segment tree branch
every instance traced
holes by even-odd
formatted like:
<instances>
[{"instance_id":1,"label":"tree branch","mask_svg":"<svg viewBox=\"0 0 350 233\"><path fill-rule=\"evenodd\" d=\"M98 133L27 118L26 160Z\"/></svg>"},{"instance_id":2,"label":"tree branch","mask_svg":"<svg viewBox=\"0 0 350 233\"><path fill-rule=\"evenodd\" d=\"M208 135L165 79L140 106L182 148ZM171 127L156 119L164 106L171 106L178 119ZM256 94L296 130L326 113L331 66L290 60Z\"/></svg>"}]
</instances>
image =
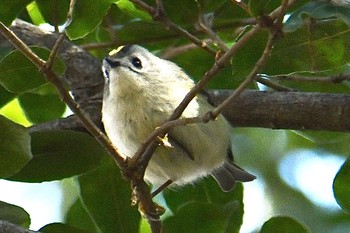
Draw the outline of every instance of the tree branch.
<instances>
[{"instance_id":1,"label":"tree branch","mask_svg":"<svg viewBox=\"0 0 350 233\"><path fill-rule=\"evenodd\" d=\"M224 116L236 127L259 127L279 129L310 130L350 131L350 114L348 110L350 101L350 95L315 93L289 92L264 92L245 90L240 97L228 105L223 112ZM64 40L58 52L59 56L66 65L66 70L63 78L72 88L71 92L80 106L96 124L101 126L101 105L103 89L103 79L100 67L100 61L90 55L89 53L68 41ZM43 31L33 25L20 21L16 21L15 25L11 26L11 30L15 32L26 44L34 44L51 49L57 39L57 35ZM68 129L84 131L84 128L74 115L63 119L34 126L30 131L39 131L63 129ZM211 101L217 105L221 103L227 97L232 94L233 90L213 90L209 91L212 96ZM5 39L0 37L0 47L8 47L10 46Z\"/></svg>"},{"instance_id":2,"label":"tree branch","mask_svg":"<svg viewBox=\"0 0 350 233\"><path fill-rule=\"evenodd\" d=\"M260 127L276 129L313 130L344 131L350 131L350 95L340 94L316 93L290 92L268 92L245 90L235 101L230 103L223 111L224 116L236 127ZM219 104L232 94L232 90L210 91L211 100L215 105Z\"/></svg>"},{"instance_id":3,"label":"tree branch","mask_svg":"<svg viewBox=\"0 0 350 233\"><path fill-rule=\"evenodd\" d=\"M24 229L18 226L6 221L0 220L0 233L41 233L37 231L33 231L26 229Z\"/></svg>"}]
</instances>

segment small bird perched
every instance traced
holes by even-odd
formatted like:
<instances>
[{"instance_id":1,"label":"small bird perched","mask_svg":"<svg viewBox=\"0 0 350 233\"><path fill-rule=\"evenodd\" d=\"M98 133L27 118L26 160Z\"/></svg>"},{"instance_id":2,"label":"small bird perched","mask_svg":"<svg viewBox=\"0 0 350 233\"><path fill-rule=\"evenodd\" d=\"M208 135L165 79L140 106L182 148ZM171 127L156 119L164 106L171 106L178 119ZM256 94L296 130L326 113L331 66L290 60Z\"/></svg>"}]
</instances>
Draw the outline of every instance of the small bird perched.
<instances>
[{"instance_id":1,"label":"small bird perched","mask_svg":"<svg viewBox=\"0 0 350 233\"><path fill-rule=\"evenodd\" d=\"M126 156L132 157L144 142L148 135L168 119L178 105L195 84L183 70L175 64L154 55L144 48L137 45L129 45L120 48L103 60L102 68L105 78L105 85L102 110L102 120L107 134L113 144ZM166 143L160 144L153 155L145 172L145 180L158 187L171 180L173 185L181 186L195 181L210 174L214 177L223 191L230 191L234 186L236 181L252 181L255 177L233 163L230 142L231 127L221 114L216 120L205 123L192 124L174 127L167 134ZM190 103L183 113L181 118L202 116L213 108L202 95L197 95Z\"/></svg>"}]
</instances>

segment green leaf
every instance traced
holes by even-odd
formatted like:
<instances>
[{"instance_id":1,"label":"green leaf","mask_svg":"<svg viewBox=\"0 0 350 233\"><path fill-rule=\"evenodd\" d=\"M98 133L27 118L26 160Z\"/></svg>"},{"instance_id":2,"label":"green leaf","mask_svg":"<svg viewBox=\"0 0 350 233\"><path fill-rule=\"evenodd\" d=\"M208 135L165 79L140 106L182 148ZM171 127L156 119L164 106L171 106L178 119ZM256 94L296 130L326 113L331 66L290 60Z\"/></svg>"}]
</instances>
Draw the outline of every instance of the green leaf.
<instances>
[{"instance_id":1,"label":"green leaf","mask_svg":"<svg viewBox=\"0 0 350 233\"><path fill-rule=\"evenodd\" d=\"M60 99L58 95L45 95L31 94L27 93L29 94L24 94L19 97L19 102L25 113L27 118L34 123L39 123L53 120L61 117L65 110L66 106Z\"/></svg>"},{"instance_id":2,"label":"green leaf","mask_svg":"<svg viewBox=\"0 0 350 233\"><path fill-rule=\"evenodd\" d=\"M0 178L5 178L12 175L16 173L26 164L32 159L32 156L30 142L30 136L26 128L11 121L0 115L0 127L1 131L0 138Z\"/></svg>"},{"instance_id":3,"label":"green leaf","mask_svg":"<svg viewBox=\"0 0 350 233\"><path fill-rule=\"evenodd\" d=\"M193 49L172 58L173 63L174 62L184 69L193 80L199 81L204 75L213 65L215 62L215 58L198 47L197 49ZM240 80L232 78L233 74L232 68L231 66L227 66L220 71L215 77L206 87L216 89L228 89L236 87L240 84ZM197 64L200 64L200 66L194 66L192 61L196 61Z\"/></svg>"},{"instance_id":4,"label":"green leaf","mask_svg":"<svg viewBox=\"0 0 350 233\"><path fill-rule=\"evenodd\" d=\"M176 191L170 189L164 190L164 197L168 206L173 214L173 216L165 220L164 225L168 232L176 232L176 225L181 225L181 229L185 232L238 232L242 224L243 214L243 206L242 202L243 196L243 188L242 184L238 183L233 191L226 193L221 190L213 179L209 178L197 183L193 186L190 185L183 187Z\"/></svg>"},{"instance_id":5,"label":"green leaf","mask_svg":"<svg viewBox=\"0 0 350 233\"><path fill-rule=\"evenodd\" d=\"M3 47L5 48L0 48L0 61L4 59L8 54L15 50L13 47Z\"/></svg>"},{"instance_id":6,"label":"green leaf","mask_svg":"<svg viewBox=\"0 0 350 233\"><path fill-rule=\"evenodd\" d=\"M337 75L341 73L347 73L349 68L348 63L350 59L350 54L347 52L350 48L350 31L349 27L339 21L329 20L329 21L318 24L312 29L306 26L288 34L276 43L270 56L262 72L263 73L271 76L271 79L274 80L273 75L277 75L284 74L292 76L315 77L327 77L331 75ZM277 81L283 85L300 90L316 92L349 93L350 89L348 83L331 83L313 82L305 82L284 80L282 78Z\"/></svg>"},{"instance_id":7,"label":"green leaf","mask_svg":"<svg viewBox=\"0 0 350 233\"><path fill-rule=\"evenodd\" d=\"M267 31L263 30L262 31L258 33L241 49L240 49L232 59L231 64L232 62L233 74L234 78L238 81L235 82L240 82L244 80L254 67L256 63L262 54L264 50L267 41L268 35Z\"/></svg>"},{"instance_id":8,"label":"green leaf","mask_svg":"<svg viewBox=\"0 0 350 233\"><path fill-rule=\"evenodd\" d=\"M97 232L91 230L95 228L95 226L92 220L84 206L80 198L71 206L71 207L66 215L66 217L65 222L68 224L79 228L88 231Z\"/></svg>"},{"instance_id":9,"label":"green leaf","mask_svg":"<svg viewBox=\"0 0 350 233\"><path fill-rule=\"evenodd\" d=\"M265 70L269 74L285 74L299 72L328 72L324 74L330 75L333 70L337 73L340 73L339 68L345 66L350 59L350 55L347 54L350 47L350 29L342 23L338 21L328 21L318 25L313 30L306 26L292 33L287 34L283 39L277 42L271 54L271 56Z\"/></svg>"},{"instance_id":10,"label":"green leaf","mask_svg":"<svg viewBox=\"0 0 350 233\"><path fill-rule=\"evenodd\" d=\"M328 20L331 18L336 18L341 20L350 26L350 8L346 7L337 6L329 2L321 1L311 1L306 4L297 10L293 12L285 23L284 27L284 31L288 32L292 32L306 25L304 19L306 16L321 20Z\"/></svg>"},{"instance_id":11,"label":"green leaf","mask_svg":"<svg viewBox=\"0 0 350 233\"><path fill-rule=\"evenodd\" d=\"M270 219L266 222L263 225L260 232L261 233L309 233L309 229L308 231L305 226L298 222L294 219L289 217L279 216Z\"/></svg>"},{"instance_id":12,"label":"green leaf","mask_svg":"<svg viewBox=\"0 0 350 233\"><path fill-rule=\"evenodd\" d=\"M4 23L6 26L10 25L13 20L25 9L26 5L30 3L32 1L30 0L2 0L0 3L0 21Z\"/></svg>"},{"instance_id":13,"label":"green leaf","mask_svg":"<svg viewBox=\"0 0 350 233\"><path fill-rule=\"evenodd\" d=\"M248 7L249 5L249 10L252 15L252 16L257 17L262 15L266 15L268 14L278 7L281 3L281 1L279 0L278 1L274 0L249 0Z\"/></svg>"},{"instance_id":14,"label":"green leaf","mask_svg":"<svg viewBox=\"0 0 350 233\"><path fill-rule=\"evenodd\" d=\"M106 13L110 6L114 1L112 0L102 0L98 1L90 0L79 0L76 1L73 19L74 19L67 29L67 33L69 38L73 40L81 38L85 36L94 30L101 22L103 17Z\"/></svg>"},{"instance_id":15,"label":"green leaf","mask_svg":"<svg viewBox=\"0 0 350 233\"><path fill-rule=\"evenodd\" d=\"M15 94L7 91L4 87L0 85L0 108L1 108L11 101L11 100L15 98L16 96Z\"/></svg>"},{"instance_id":16,"label":"green leaf","mask_svg":"<svg viewBox=\"0 0 350 233\"><path fill-rule=\"evenodd\" d=\"M130 186L121 176L120 171L112 159L108 157L103 162L99 168L91 172L79 177L79 181L81 193L81 198L86 209L96 225L95 226L99 231L101 233L105 233L116 232L121 233L138 232L140 221L140 216L136 208L130 206L131 191Z\"/></svg>"},{"instance_id":17,"label":"green leaf","mask_svg":"<svg viewBox=\"0 0 350 233\"><path fill-rule=\"evenodd\" d=\"M30 222L30 217L28 213L22 208L11 204L0 201L0 219L3 220L10 222L16 225L20 226L24 228L29 228Z\"/></svg>"},{"instance_id":18,"label":"green leaf","mask_svg":"<svg viewBox=\"0 0 350 233\"><path fill-rule=\"evenodd\" d=\"M39 72L37 67L32 63L20 52L17 50L8 54L0 63L0 84L8 90L8 91L16 93L22 93L26 92L31 91L47 83L43 75ZM41 58L45 60L49 57L49 50L43 48L33 47L32 50ZM59 72L63 71L63 63L57 58L54 67L55 71Z\"/></svg>"},{"instance_id":19,"label":"green leaf","mask_svg":"<svg viewBox=\"0 0 350 233\"><path fill-rule=\"evenodd\" d=\"M349 180L350 174L350 159L348 158L344 163L338 172L333 182L333 191L335 198L337 202L342 208L348 212L350 212L350 198L349 200L350 192L350 178Z\"/></svg>"},{"instance_id":20,"label":"green leaf","mask_svg":"<svg viewBox=\"0 0 350 233\"><path fill-rule=\"evenodd\" d=\"M65 0L64 1L60 0L50 0L52 1L44 0L36 0L37 7L40 9L40 12L44 18L47 22L48 23L52 25L62 25L67 19L67 15L69 8L69 1Z\"/></svg>"},{"instance_id":21,"label":"green leaf","mask_svg":"<svg viewBox=\"0 0 350 233\"><path fill-rule=\"evenodd\" d=\"M179 232L179 226L181 226L181 232L201 233L204 232L212 233L233 232L239 232L240 224L237 224L238 219L240 219L241 209L243 208L243 204L239 202L234 202L228 203L224 205L216 205L208 203L191 202L183 205L176 213L175 215L164 220L164 228L166 232L170 233L174 232Z\"/></svg>"},{"instance_id":22,"label":"green leaf","mask_svg":"<svg viewBox=\"0 0 350 233\"><path fill-rule=\"evenodd\" d=\"M172 21L177 23L178 25L185 26L193 25L198 19L198 13L199 11L197 6L196 1L181 0L177 0L175 5L173 0L164 0L163 3L165 10L166 13L167 11L167 15Z\"/></svg>"},{"instance_id":23,"label":"green leaf","mask_svg":"<svg viewBox=\"0 0 350 233\"><path fill-rule=\"evenodd\" d=\"M163 192L168 207L174 212L179 208L185 203L196 201L205 203L209 203L222 204L229 203L233 201L242 201L243 197L243 187L241 183L237 183L233 191L227 193L222 191L214 180L213 178L209 177L205 179L195 183L194 185L188 185L180 188L180 190L165 189Z\"/></svg>"},{"instance_id":24,"label":"green leaf","mask_svg":"<svg viewBox=\"0 0 350 233\"><path fill-rule=\"evenodd\" d=\"M63 233L61 232L68 233L89 233L89 231L82 230L78 228L71 226L67 224L59 223L53 223L45 226L38 230L41 232L46 233Z\"/></svg>"},{"instance_id":25,"label":"green leaf","mask_svg":"<svg viewBox=\"0 0 350 233\"><path fill-rule=\"evenodd\" d=\"M309 131L305 130L303 131L295 130L293 132L315 143L320 144L324 144L326 143L333 144L341 142L348 142L348 141L350 138L350 134L341 132L318 131Z\"/></svg>"},{"instance_id":26,"label":"green leaf","mask_svg":"<svg viewBox=\"0 0 350 233\"><path fill-rule=\"evenodd\" d=\"M57 180L81 174L96 168L99 164L102 157L106 154L104 149L90 136L88 134L74 131L63 130L61 131L35 132L31 133L32 141L32 152L34 157L21 171L8 179L11 180L27 182L39 182Z\"/></svg>"},{"instance_id":27,"label":"green leaf","mask_svg":"<svg viewBox=\"0 0 350 233\"><path fill-rule=\"evenodd\" d=\"M152 19L152 18L149 14L144 11L140 10L137 8L136 8L134 4L128 0L119 0L114 3L122 10L120 11L122 11L134 18L139 18L146 21L151 21Z\"/></svg>"},{"instance_id":28,"label":"green leaf","mask_svg":"<svg viewBox=\"0 0 350 233\"><path fill-rule=\"evenodd\" d=\"M140 33L143 35L141 40L152 40L158 38L175 36L176 34L174 32L168 31L160 24L152 23L154 22L136 21L132 21L120 26L122 25L115 25L121 27L116 27L116 33L118 34L118 38L122 41L126 41L129 43L135 41L139 41L140 37Z\"/></svg>"}]
</instances>

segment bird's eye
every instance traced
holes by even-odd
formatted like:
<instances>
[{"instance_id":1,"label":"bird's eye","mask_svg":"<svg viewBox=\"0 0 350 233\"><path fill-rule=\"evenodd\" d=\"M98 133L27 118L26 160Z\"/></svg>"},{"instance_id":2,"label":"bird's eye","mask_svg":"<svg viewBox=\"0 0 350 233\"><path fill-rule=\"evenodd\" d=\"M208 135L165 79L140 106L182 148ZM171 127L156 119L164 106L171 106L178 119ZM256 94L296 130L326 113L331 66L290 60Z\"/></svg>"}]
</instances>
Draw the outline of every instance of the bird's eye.
<instances>
[{"instance_id":1,"label":"bird's eye","mask_svg":"<svg viewBox=\"0 0 350 233\"><path fill-rule=\"evenodd\" d=\"M141 69L142 67L142 63L140 59L136 57L133 57L131 61L132 65L136 68Z\"/></svg>"}]
</instances>

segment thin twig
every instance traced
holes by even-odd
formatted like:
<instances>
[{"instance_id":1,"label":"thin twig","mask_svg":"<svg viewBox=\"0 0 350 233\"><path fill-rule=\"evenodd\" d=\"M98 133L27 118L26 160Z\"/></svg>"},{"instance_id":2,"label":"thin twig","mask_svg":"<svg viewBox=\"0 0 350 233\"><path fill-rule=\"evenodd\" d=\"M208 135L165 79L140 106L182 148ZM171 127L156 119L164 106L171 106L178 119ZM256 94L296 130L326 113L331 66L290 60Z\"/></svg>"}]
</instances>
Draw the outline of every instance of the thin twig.
<instances>
[{"instance_id":1,"label":"thin twig","mask_svg":"<svg viewBox=\"0 0 350 233\"><path fill-rule=\"evenodd\" d=\"M215 55L216 51L209 47L208 45L186 30L174 23L168 18L165 15L164 9L161 7L163 6L158 3L162 1L157 1L157 9L151 6L140 0L129 0L132 2L136 5L140 7L142 9L146 11L152 16L155 21L158 21L162 23L166 29L171 30L184 36L200 47L202 48L211 54Z\"/></svg>"},{"instance_id":2,"label":"thin twig","mask_svg":"<svg viewBox=\"0 0 350 233\"><path fill-rule=\"evenodd\" d=\"M65 34L61 33L55 43L52 49L49 57L46 63L46 69L52 69L55 59L57 56L58 50L65 37Z\"/></svg>"},{"instance_id":3,"label":"thin twig","mask_svg":"<svg viewBox=\"0 0 350 233\"><path fill-rule=\"evenodd\" d=\"M198 46L192 43L187 44L176 47L170 47L164 50L160 55L161 58L166 59L170 59L176 56L184 53L198 48ZM208 42L209 44L209 41Z\"/></svg>"},{"instance_id":4,"label":"thin twig","mask_svg":"<svg viewBox=\"0 0 350 233\"><path fill-rule=\"evenodd\" d=\"M246 88L256 77L258 73L266 62L277 39L279 39L281 35L280 36L281 30L281 26L279 23L281 18L283 21L283 18L288 6L288 0L284 0L276 13L277 21L274 26L270 29L269 38L262 55L255 65L254 68L248 76L240 85L234 92L233 94L224 101L211 112L211 118L216 119L219 114L223 111L226 106L240 95ZM206 114L209 115L210 117L210 114ZM270 31L273 30L275 31Z\"/></svg>"},{"instance_id":5,"label":"thin twig","mask_svg":"<svg viewBox=\"0 0 350 233\"><path fill-rule=\"evenodd\" d=\"M43 60L38 56L24 43L10 30L1 22L0 23L0 31L5 38L13 44L15 48L16 48L23 53L23 55L29 59L34 65L40 69L40 68L44 67L45 63L45 61Z\"/></svg>"},{"instance_id":6,"label":"thin twig","mask_svg":"<svg viewBox=\"0 0 350 233\"><path fill-rule=\"evenodd\" d=\"M174 111L172 115L169 118L169 120L173 120L179 118L184 110L187 106L192 100L205 86L225 65L234 54L238 52L238 50L242 48L254 35L260 31L260 26L255 26L248 32L239 40L225 53L216 61L212 67L204 76L187 94L183 100L179 105Z\"/></svg>"},{"instance_id":7,"label":"thin twig","mask_svg":"<svg viewBox=\"0 0 350 233\"><path fill-rule=\"evenodd\" d=\"M200 1L197 1L198 15L198 21L195 26L197 26L196 28L201 31L205 33L211 38L213 42L218 44L222 51L226 52L229 48L226 45L220 38L211 28L212 23L209 22L209 19L204 19L203 17L202 6Z\"/></svg>"},{"instance_id":8,"label":"thin twig","mask_svg":"<svg viewBox=\"0 0 350 233\"><path fill-rule=\"evenodd\" d=\"M288 8L289 2L291 1L287 0L283 0L280 6L279 12L279 16L277 16L277 20L275 24L276 24L277 27L282 28L283 26L283 22L285 14Z\"/></svg>"},{"instance_id":9,"label":"thin twig","mask_svg":"<svg viewBox=\"0 0 350 233\"><path fill-rule=\"evenodd\" d=\"M234 92L233 94L224 101L211 112L211 117L212 119L216 119L219 114L223 111L226 106L240 95L255 78L261 68L262 68L271 52L272 49L275 42L275 35L270 33L269 39L265 47L264 51L262 55L254 67L254 68L248 76L240 85Z\"/></svg>"},{"instance_id":10,"label":"thin twig","mask_svg":"<svg viewBox=\"0 0 350 233\"><path fill-rule=\"evenodd\" d=\"M81 45L79 46L85 50L92 50L96 49L113 48L121 46L119 45L132 44L138 44L143 43L141 44L150 43L157 43L169 40L173 40L182 37L182 35L178 33L174 33L169 35L161 36L154 38L141 38L137 39L137 38L133 40L123 41L113 38L115 36L111 35L111 41L109 42L89 43ZM223 24L219 26L215 25L214 26L212 30L219 31L224 30L231 29L234 27L243 27L247 26L254 25L258 22L255 18L247 18L249 19L245 19L233 21L229 23ZM208 46L212 44L212 40L204 39L201 41ZM196 35L203 33L199 31L195 31L191 34ZM215 54L213 53L209 53L213 55ZM108 26L108 21L107 23L107 28Z\"/></svg>"},{"instance_id":11,"label":"thin twig","mask_svg":"<svg viewBox=\"0 0 350 233\"><path fill-rule=\"evenodd\" d=\"M284 0L283 5L282 5L277 8L272 12L271 12L269 16L271 19L275 19L281 16L282 14L284 17L284 14L287 8L290 8L293 4L297 2L297 0L292 0L286 1ZM287 2L286 4L287 4L285 7L284 3Z\"/></svg>"},{"instance_id":12,"label":"thin twig","mask_svg":"<svg viewBox=\"0 0 350 233\"><path fill-rule=\"evenodd\" d=\"M76 1L77 0L70 0L70 4L66 19L65 26L65 28L69 26L71 23L73 19L74 8Z\"/></svg>"},{"instance_id":13,"label":"thin twig","mask_svg":"<svg viewBox=\"0 0 350 233\"><path fill-rule=\"evenodd\" d=\"M264 78L259 75L256 75L258 76L254 79L258 82L277 91L287 91L285 92L292 91L298 91L295 89L293 89L280 84L274 82L268 79Z\"/></svg>"}]
</instances>

